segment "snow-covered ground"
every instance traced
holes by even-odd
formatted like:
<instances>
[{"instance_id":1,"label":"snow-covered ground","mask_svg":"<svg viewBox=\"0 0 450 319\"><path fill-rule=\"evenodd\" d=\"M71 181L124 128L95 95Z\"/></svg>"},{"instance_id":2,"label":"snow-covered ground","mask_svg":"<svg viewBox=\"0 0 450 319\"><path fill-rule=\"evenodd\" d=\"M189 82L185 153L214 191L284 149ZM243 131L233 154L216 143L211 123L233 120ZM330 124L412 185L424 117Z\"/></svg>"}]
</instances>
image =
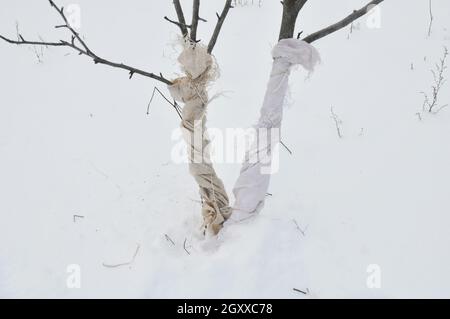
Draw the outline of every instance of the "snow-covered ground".
<instances>
[{"instance_id":1,"label":"snow-covered ground","mask_svg":"<svg viewBox=\"0 0 450 319\"><path fill-rule=\"evenodd\" d=\"M433 80L430 70L442 55L444 46L450 46L450 3L446 0L434 0L434 22L431 37L427 37L429 19L428 0L387 0L381 6L380 28L370 28L374 22L362 17L350 35L349 28L315 43L323 62L307 81L303 69L292 72L291 92L283 130L283 140L294 153L281 152L280 171L273 176L266 207L256 219L226 227L217 240L202 241L195 236L201 221L197 190L185 164L176 164L171 160L172 134L179 124L175 112L161 99L154 100L149 116L145 112L154 86L165 87L148 79L136 77L129 81L126 72L97 65L64 49L47 49L40 64L32 48L16 47L0 42L0 245L0 297L142 297L223 298L430 297L450 297L450 108L435 115L423 114L420 122L416 113L422 110L423 97L419 92L429 90ZM224 129L250 126L257 118L271 66L270 49L276 43L281 15L280 1L263 0L261 5L237 6L229 15L215 51L222 75L213 91L226 91L226 95L214 101L209 110L209 127ZM171 1L134 0L121 2L77 0L82 12L82 32L93 49L106 57L175 78L177 70L175 41L179 30L162 19L165 15L175 17ZM61 23L46 1L1 0L0 34L15 36L17 20L24 38L59 39L65 32L52 27ZM301 14L297 28L308 34L339 19L366 3L362 0L311 0ZM203 1L202 16L211 22L200 25L200 39L208 40L217 11L223 8L223 1ZM240 164L218 164L216 169L230 191L238 175ZM343 139L338 138L330 107L340 117ZM450 82L441 90L441 104L450 103ZM81 288L70 286L79 269ZM130 265L112 268L104 267L131 261ZM190 1L183 0L189 17ZM76 2L59 0L58 4L65 5ZM310 292L307 296L292 288Z\"/></svg>"}]
</instances>

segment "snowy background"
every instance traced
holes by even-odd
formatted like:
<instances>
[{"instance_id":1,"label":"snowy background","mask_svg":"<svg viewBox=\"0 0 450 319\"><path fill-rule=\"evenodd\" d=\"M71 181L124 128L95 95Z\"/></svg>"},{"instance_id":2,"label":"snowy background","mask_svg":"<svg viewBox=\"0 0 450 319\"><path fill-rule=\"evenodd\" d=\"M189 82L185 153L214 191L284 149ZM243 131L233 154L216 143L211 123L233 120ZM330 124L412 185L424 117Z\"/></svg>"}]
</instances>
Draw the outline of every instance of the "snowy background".
<instances>
[{"instance_id":1,"label":"snowy background","mask_svg":"<svg viewBox=\"0 0 450 319\"><path fill-rule=\"evenodd\" d=\"M381 28L368 28L366 17L358 20L351 35L349 27L314 44L322 55L322 63L308 80L303 69L292 72L291 89L282 138L294 153L281 152L280 171L274 175L265 209L255 220L226 227L216 242L203 242L194 236L201 221L197 189L185 165L171 161L172 134L179 124L174 110L159 97L152 103L150 115L145 114L154 85L166 89L156 81L136 76L130 81L125 71L96 65L66 49L49 48L39 62L33 48L19 47L0 42L0 297L88 298L101 297L259 298L414 297L450 297L450 108L419 120L416 113L422 111L423 96L418 92L431 90L432 69L450 42L450 3L446 0L434 0L434 22L431 37L427 37L429 20L428 0L387 0L381 6ZM281 18L280 1L263 0L261 5L238 6L230 12L214 52L223 74L212 91L226 91L226 96L215 100L209 108L209 127L224 129L250 126L256 121L271 66L270 50L276 42ZM77 4L81 7L82 34L98 55L175 78L178 71L176 41L178 29L162 19L165 15L176 18L171 1L58 0L57 5ZM62 22L46 0L0 0L0 33L15 38L17 21L26 40L41 36L48 40L68 39L67 31L52 28ZM300 15L296 29L308 34L340 19L367 2L360 0L318 0L308 3ZM223 0L202 1L201 16L210 21L199 25L199 38L207 42L215 23L215 12L223 9ZM217 169L230 192L239 172L240 164L218 164ZM331 106L342 121L343 139L339 138L330 115ZM81 288L72 288L69 281L73 268L80 270ZM450 103L450 82L441 90L441 104ZM108 269L103 265L129 262L140 246L132 265ZM380 286L373 288L366 284L375 270ZM186 17L190 17L191 1L183 0ZM310 291L307 296L292 289Z\"/></svg>"}]
</instances>

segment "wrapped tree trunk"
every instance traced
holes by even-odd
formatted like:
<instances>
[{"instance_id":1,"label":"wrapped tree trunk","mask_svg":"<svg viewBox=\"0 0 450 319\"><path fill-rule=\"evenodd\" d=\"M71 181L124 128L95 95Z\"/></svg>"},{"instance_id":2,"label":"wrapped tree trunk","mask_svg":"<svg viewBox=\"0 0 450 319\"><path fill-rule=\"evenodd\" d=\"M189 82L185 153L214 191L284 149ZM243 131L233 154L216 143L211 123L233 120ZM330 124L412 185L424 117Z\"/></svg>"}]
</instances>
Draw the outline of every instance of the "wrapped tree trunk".
<instances>
[{"instance_id":1,"label":"wrapped tree trunk","mask_svg":"<svg viewBox=\"0 0 450 319\"><path fill-rule=\"evenodd\" d=\"M273 153L275 147L280 141L280 132L283 115L283 107L288 85L289 77L292 67L296 65L301 65L310 72L313 71L315 65L319 62L320 58L317 50L306 42L295 39L282 39L274 48L272 52L273 62L270 78L267 87L263 104L260 113L260 118L255 126L256 138L251 148L247 150L245 160L239 177L233 190L236 200L233 211L238 219L259 211L263 206L269 185L272 170L271 166Z\"/></svg>"},{"instance_id":2,"label":"wrapped tree trunk","mask_svg":"<svg viewBox=\"0 0 450 319\"><path fill-rule=\"evenodd\" d=\"M197 32L199 21L207 21L199 17L200 0L193 0L193 11L192 22L188 26L179 0L173 0L178 21L163 17L178 27L184 40L187 45L178 59L186 75L173 81L169 80L162 75L147 71L122 63L111 61L95 53L88 45L84 39L70 24L63 7L58 7L53 0L48 1L62 19L63 23L55 28L65 28L70 34L70 39L57 41L27 40L18 32L16 39L0 35L0 39L8 43L18 45L52 47L64 47L90 59L95 63L127 71L131 80L137 74L166 84L175 100L186 103L182 113L182 127L189 150L190 171L199 186L202 202L203 226L205 231L216 235L231 214L228 197L222 182L218 177L209 158L208 147L210 142L205 133L206 127L206 110L210 101L207 92L207 85L217 77L215 61L211 55L227 15L232 6L232 0L224 0L225 4L221 14L216 13L217 21L213 34L207 46L198 43ZM358 10L354 11L342 20L308 36L301 41L293 39L297 17L308 0L282 0L283 14L279 37L279 42L273 51L274 60L270 79L260 117L256 128L269 130L281 128L283 102L285 97L291 66L299 64L311 71L319 59L316 51L309 44L343 28L362 16L385 0L373 0ZM262 173L262 158L269 159L263 163L269 166L274 146L279 140L271 138L273 134L265 132L266 143L254 146L247 154L243 169L234 189L236 200L234 212L242 212L249 213L258 211L262 207L271 176ZM257 140L264 140L263 136L258 136ZM252 155L257 154L256 161Z\"/></svg>"},{"instance_id":3,"label":"wrapped tree trunk","mask_svg":"<svg viewBox=\"0 0 450 319\"><path fill-rule=\"evenodd\" d=\"M360 9L356 10L344 19L312 34L302 40L294 39L295 26L299 13L308 0L285 0L281 2L283 6L283 13L279 36L279 41L272 51L273 61L272 69L259 119L255 126L256 138L251 148L247 151L240 175L233 190L236 199L233 209L233 220L238 220L246 218L262 209L269 186L272 171L271 166L274 148L279 142L284 100L286 95L291 68L296 65L302 65L307 71L312 72L315 65L319 62L320 58L316 49L309 44L345 27L355 20L364 15L384 0L373 0ZM300 38L300 32L296 38Z\"/></svg>"},{"instance_id":4,"label":"wrapped tree trunk","mask_svg":"<svg viewBox=\"0 0 450 319\"><path fill-rule=\"evenodd\" d=\"M207 90L208 85L217 78L217 69L213 57L207 52L207 48L202 45L188 43L178 59L185 75L173 81L173 84L168 86L170 93L175 100L184 103L181 126L184 138L188 148L189 170L199 186L202 201L203 229L206 233L214 235L219 232L223 224L231 215L228 197L223 183L214 170L210 157L209 150L210 142L206 133L206 112L209 101Z\"/></svg>"}]
</instances>

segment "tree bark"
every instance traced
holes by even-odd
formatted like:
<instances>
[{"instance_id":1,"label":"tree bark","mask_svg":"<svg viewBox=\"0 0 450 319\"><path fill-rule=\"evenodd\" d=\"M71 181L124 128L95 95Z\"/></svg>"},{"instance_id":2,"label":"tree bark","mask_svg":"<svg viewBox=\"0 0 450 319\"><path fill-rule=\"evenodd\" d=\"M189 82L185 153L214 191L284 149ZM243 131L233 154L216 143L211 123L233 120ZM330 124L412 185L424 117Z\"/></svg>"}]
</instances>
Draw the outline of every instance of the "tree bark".
<instances>
[{"instance_id":1,"label":"tree bark","mask_svg":"<svg viewBox=\"0 0 450 319\"><path fill-rule=\"evenodd\" d=\"M299 12L303 7L306 4L307 0L284 0L282 3L283 7L283 11L282 20L279 37L279 40L290 38L294 38L295 27Z\"/></svg>"}]
</instances>

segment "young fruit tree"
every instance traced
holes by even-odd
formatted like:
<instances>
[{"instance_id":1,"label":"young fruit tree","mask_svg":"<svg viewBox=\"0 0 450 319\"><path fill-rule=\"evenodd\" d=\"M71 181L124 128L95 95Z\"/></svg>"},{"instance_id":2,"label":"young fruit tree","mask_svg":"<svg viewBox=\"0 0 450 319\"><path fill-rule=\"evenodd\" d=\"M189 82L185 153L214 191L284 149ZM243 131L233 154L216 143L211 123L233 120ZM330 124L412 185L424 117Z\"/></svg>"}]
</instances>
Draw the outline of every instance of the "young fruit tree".
<instances>
[{"instance_id":1,"label":"young fruit tree","mask_svg":"<svg viewBox=\"0 0 450 319\"><path fill-rule=\"evenodd\" d=\"M311 72L320 59L318 52L311 44L316 41L346 27L384 1L373 0L336 23L309 35L301 39L301 32L294 38L297 19L302 9L308 2L307 0L285 0L281 2L283 8L280 31L277 44L272 51L273 64L259 120L255 127L258 131L255 144L248 149L242 169L233 191L236 201L232 208L222 180L217 176L208 151L210 143L206 133L206 109L213 99L208 96L208 88L217 78L219 73L215 57L212 54L228 14L233 7L232 0L225 0L222 12L216 14L217 21L212 35L208 43L203 43L197 36L199 22L208 22L200 16L200 0L192 0L192 15L190 23L186 20L180 0L173 0L177 19L163 18L178 28L182 38L183 50L177 58L184 75L174 79L169 79L162 74L147 71L122 63L111 61L96 53L87 42L70 23L63 8L56 5L54 1L49 0L50 5L62 19L62 24L54 27L67 29L70 39L51 42L25 39L19 32L16 40L0 35L1 39L11 44L47 47L59 47L71 49L80 55L91 59L95 63L127 71L130 79L138 75L158 81L166 85L173 99L172 105L181 119L181 126L188 149L189 170L198 185L201 197L203 222L202 231L206 234L216 235L231 216L245 217L258 213L263 206L270 180L270 173L265 170L270 164L274 147L280 142L279 133L282 117L282 110L287 89L291 66L302 65L306 70ZM257 142L264 139L264 143Z\"/></svg>"}]
</instances>

